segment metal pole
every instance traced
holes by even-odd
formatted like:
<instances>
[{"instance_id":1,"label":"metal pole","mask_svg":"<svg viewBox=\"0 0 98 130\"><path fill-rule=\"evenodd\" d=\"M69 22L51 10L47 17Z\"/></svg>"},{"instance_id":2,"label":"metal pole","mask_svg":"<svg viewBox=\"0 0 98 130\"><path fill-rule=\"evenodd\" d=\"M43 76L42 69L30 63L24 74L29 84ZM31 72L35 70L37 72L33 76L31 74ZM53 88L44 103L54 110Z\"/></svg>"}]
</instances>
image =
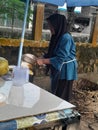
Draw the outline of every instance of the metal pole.
<instances>
[{"instance_id":1,"label":"metal pole","mask_svg":"<svg viewBox=\"0 0 98 130\"><path fill-rule=\"evenodd\" d=\"M27 17L29 4L29 0L26 0L26 5L25 10L24 19L22 31L21 40L19 50L18 61L18 65L20 68L21 62L22 52L23 48L24 38L26 25Z\"/></svg>"}]
</instances>

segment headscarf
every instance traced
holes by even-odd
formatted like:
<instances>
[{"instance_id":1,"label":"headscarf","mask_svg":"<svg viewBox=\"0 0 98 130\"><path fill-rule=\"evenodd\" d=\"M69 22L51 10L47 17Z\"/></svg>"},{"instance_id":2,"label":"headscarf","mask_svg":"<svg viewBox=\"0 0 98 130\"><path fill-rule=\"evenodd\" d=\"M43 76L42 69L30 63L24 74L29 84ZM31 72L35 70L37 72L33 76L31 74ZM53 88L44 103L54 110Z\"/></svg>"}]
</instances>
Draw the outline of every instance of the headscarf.
<instances>
[{"instance_id":1,"label":"headscarf","mask_svg":"<svg viewBox=\"0 0 98 130\"><path fill-rule=\"evenodd\" d=\"M60 14L52 14L54 15L50 15L47 19L47 22L48 20L50 24L51 24L55 31L55 34L51 36L51 38L49 46L47 55L49 59L51 56L52 56L54 48L55 48L58 43L58 41L62 35L68 32L67 29L67 21L65 16Z\"/></svg>"}]
</instances>

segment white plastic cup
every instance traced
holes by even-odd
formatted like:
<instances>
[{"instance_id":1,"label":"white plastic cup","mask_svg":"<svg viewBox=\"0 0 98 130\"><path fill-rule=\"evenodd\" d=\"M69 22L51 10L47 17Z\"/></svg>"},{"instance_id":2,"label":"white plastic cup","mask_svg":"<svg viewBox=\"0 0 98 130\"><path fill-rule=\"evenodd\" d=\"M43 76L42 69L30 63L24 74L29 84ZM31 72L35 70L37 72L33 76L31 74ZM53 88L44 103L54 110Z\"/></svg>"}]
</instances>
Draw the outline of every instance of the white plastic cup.
<instances>
[{"instance_id":1,"label":"white plastic cup","mask_svg":"<svg viewBox=\"0 0 98 130\"><path fill-rule=\"evenodd\" d=\"M29 81L29 69L28 68L20 67L16 66L15 68L14 66L13 73L13 85L18 86L22 86Z\"/></svg>"}]
</instances>

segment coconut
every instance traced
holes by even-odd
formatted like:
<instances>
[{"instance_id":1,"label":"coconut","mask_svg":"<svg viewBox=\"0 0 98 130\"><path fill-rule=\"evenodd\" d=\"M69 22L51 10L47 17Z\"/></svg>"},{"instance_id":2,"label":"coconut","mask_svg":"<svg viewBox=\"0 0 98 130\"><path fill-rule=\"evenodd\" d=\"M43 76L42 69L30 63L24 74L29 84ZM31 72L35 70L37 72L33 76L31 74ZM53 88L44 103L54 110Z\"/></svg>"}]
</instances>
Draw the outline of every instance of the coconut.
<instances>
[{"instance_id":1,"label":"coconut","mask_svg":"<svg viewBox=\"0 0 98 130\"><path fill-rule=\"evenodd\" d=\"M6 58L0 57L0 76L7 74L9 70L8 60L4 59Z\"/></svg>"}]
</instances>

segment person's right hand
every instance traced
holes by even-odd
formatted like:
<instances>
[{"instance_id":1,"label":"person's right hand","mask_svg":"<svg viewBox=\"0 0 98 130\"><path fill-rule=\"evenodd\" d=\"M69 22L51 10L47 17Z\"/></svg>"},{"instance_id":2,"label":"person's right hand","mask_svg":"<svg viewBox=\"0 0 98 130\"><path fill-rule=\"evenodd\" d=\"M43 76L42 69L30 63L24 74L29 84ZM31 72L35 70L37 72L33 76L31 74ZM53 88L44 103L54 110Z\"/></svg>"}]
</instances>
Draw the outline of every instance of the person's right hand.
<instances>
[{"instance_id":1,"label":"person's right hand","mask_svg":"<svg viewBox=\"0 0 98 130\"><path fill-rule=\"evenodd\" d=\"M37 62L38 65L43 65L44 63L44 59L42 58L38 58L36 62Z\"/></svg>"}]
</instances>

